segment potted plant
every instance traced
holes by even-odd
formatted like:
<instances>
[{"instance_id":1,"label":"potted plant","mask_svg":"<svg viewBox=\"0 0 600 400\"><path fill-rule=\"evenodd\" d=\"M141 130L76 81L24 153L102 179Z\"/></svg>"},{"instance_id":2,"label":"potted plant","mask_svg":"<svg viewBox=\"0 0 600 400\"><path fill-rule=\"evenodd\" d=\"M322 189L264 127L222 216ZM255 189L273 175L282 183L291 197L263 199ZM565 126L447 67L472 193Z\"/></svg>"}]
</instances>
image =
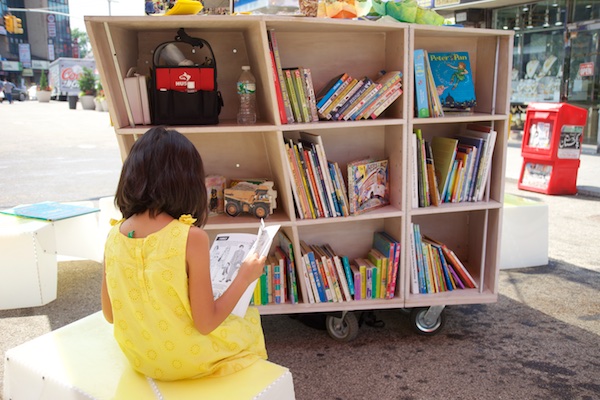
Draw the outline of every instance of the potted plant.
<instances>
[{"instance_id":1,"label":"potted plant","mask_svg":"<svg viewBox=\"0 0 600 400\"><path fill-rule=\"evenodd\" d=\"M104 92L103 87L100 81L98 81L97 88L97 94L95 98L96 110L99 111L108 111L108 106L106 101L106 97Z\"/></svg>"},{"instance_id":2,"label":"potted plant","mask_svg":"<svg viewBox=\"0 0 600 400\"><path fill-rule=\"evenodd\" d=\"M95 105L94 100L96 93L96 86L97 80L95 75L92 69L83 66L83 72L80 76L78 80L80 91L79 95L83 110L95 110Z\"/></svg>"},{"instance_id":3,"label":"potted plant","mask_svg":"<svg viewBox=\"0 0 600 400\"><path fill-rule=\"evenodd\" d=\"M42 70L39 84L36 89L36 96L39 102L44 102L48 103L50 100L52 88L48 85L48 79L45 70Z\"/></svg>"}]
</instances>

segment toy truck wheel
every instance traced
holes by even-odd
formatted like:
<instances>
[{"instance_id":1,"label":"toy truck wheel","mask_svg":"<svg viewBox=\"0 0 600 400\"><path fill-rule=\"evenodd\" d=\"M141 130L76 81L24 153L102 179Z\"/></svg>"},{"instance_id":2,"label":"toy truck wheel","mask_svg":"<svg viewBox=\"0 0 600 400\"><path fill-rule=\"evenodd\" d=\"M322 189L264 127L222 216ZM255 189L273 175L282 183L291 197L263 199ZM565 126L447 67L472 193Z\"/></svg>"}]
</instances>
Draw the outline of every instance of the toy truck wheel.
<instances>
[{"instance_id":1,"label":"toy truck wheel","mask_svg":"<svg viewBox=\"0 0 600 400\"><path fill-rule=\"evenodd\" d=\"M253 211L256 218L266 218L268 215L268 210L266 206L261 204L255 206Z\"/></svg>"},{"instance_id":2,"label":"toy truck wheel","mask_svg":"<svg viewBox=\"0 0 600 400\"><path fill-rule=\"evenodd\" d=\"M419 334L427 336L432 336L440 332L445 324L446 319L445 310L442 310L436 318L432 320L428 319L426 315L429 309L430 308L415 308L411 310L410 317L411 323L414 331Z\"/></svg>"},{"instance_id":3,"label":"toy truck wheel","mask_svg":"<svg viewBox=\"0 0 600 400\"><path fill-rule=\"evenodd\" d=\"M334 339L343 342L348 342L354 340L358 334L359 328L358 320L354 313L348 312L340 318L333 316L327 316L326 321L326 327L329 335Z\"/></svg>"},{"instance_id":4,"label":"toy truck wheel","mask_svg":"<svg viewBox=\"0 0 600 400\"><path fill-rule=\"evenodd\" d=\"M225 210L227 214L233 217L237 216L240 212L241 211L239 205L233 202L228 202L226 206Z\"/></svg>"}]
</instances>

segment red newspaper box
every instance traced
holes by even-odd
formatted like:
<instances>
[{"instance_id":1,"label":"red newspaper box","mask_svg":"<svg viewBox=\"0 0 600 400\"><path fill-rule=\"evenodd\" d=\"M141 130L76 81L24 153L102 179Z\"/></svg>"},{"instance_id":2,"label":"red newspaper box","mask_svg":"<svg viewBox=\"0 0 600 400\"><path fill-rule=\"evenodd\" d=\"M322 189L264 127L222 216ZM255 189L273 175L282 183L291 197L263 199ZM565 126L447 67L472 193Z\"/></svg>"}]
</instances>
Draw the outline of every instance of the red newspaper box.
<instances>
[{"instance_id":1,"label":"red newspaper box","mask_svg":"<svg viewBox=\"0 0 600 400\"><path fill-rule=\"evenodd\" d=\"M522 152L523 162L518 185L519 189L549 194L577 194L576 182L580 159L583 131L587 117L587 110L579 107L564 103L530 103L527 109L522 141Z\"/></svg>"}]
</instances>

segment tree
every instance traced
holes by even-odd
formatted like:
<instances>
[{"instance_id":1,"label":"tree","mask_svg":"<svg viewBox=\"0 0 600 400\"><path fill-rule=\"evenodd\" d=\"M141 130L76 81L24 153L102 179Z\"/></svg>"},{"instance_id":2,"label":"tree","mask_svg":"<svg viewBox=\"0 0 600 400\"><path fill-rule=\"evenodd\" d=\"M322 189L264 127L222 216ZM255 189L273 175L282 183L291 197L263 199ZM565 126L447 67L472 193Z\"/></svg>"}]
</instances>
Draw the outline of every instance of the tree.
<instances>
[{"instance_id":1,"label":"tree","mask_svg":"<svg viewBox=\"0 0 600 400\"><path fill-rule=\"evenodd\" d=\"M91 50L87 33L78 29L79 28L74 28L71 32L73 42L76 41L79 48L79 58L85 58Z\"/></svg>"}]
</instances>

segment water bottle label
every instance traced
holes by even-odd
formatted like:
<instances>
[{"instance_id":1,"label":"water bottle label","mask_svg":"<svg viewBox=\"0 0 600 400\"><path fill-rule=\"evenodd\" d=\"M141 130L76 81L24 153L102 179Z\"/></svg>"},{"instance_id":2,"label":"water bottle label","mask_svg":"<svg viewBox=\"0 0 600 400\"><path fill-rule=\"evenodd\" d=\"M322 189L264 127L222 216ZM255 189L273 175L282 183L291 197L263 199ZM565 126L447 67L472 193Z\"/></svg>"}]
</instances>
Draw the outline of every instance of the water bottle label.
<instances>
[{"instance_id":1,"label":"water bottle label","mask_svg":"<svg viewBox=\"0 0 600 400\"><path fill-rule=\"evenodd\" d=\"M256 89L256 87L255 83L243 82L238 82L237 85L237 90L238 94L254 94Z\"/></svg>"}]
</instances>

